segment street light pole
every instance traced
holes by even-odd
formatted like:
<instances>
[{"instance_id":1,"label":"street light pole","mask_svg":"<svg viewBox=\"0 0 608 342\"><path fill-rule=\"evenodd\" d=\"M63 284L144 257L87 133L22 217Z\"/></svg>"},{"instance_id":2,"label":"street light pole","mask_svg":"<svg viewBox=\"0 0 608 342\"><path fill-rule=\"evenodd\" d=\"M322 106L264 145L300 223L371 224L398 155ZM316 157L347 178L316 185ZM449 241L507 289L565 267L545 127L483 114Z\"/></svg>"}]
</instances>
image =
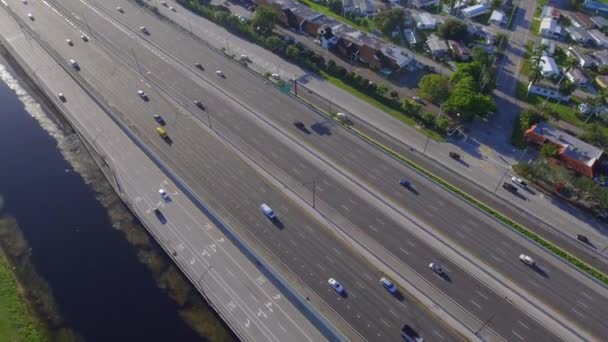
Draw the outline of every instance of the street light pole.
<instances>
[{"instance_id":1,"label":"street light pole","mask_svg":"<svg viewBox=\"0 0 608 342\"><path fill-rule=\"evenodd\" d=\"M476 336L480 335L479 334L485 327L491 321L495 315L495 313L493 313L483 324L475 333Z\"/></svg>"},{"instance_id":2,"label":"street light pole","mask_svg":"<svg viewBox=\"0 0 608 342\"><path fill-rule=\"evenodd\" d=\"M313 178L312 185L312 192L313 198L312 207L315 208L316 190L316 183L314 179Z\"/></svg>"}]
</instances>

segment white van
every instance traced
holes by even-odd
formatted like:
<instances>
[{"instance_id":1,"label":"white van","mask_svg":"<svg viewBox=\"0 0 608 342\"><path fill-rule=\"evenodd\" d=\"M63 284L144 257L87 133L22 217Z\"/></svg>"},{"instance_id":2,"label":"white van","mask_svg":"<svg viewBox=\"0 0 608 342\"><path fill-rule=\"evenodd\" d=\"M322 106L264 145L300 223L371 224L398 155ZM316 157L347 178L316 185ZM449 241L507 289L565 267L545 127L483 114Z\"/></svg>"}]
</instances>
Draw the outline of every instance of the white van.
<instances>
[{"instance_id":1,"label":"white van","mask_svg":"<svg viewBox=\"0 0 608 342\"><path fill-rule=\"evenodd\" d=\"M267 204L263 203L262 203L260 207L261 210L265 216L271 220L274 220L276 217L275 213L273 211Z\"/></svg>"}]
</instances>

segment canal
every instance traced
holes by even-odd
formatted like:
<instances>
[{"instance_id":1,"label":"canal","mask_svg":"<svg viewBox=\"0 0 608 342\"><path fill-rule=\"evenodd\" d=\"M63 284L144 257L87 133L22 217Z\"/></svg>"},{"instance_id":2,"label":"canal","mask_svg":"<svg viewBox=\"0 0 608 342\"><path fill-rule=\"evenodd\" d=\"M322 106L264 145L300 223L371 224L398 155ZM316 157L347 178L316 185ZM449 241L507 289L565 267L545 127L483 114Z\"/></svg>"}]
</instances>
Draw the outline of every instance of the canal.
<instances>
[{"instance_id":1,"label":"canal","mask_svg":"<svg viewBox=\"0 0 608 342\"><path fill-rule=\"evenodd\" d=\"M0 59L0 176L1 216L16 222L13 233L22 237L23 242L12 245L23 246L17 267L29 267L27 279L20 279L34 296L35 307L45 317L50 331L70 330L70 339L92 341L231 341L235 338L139 223L119 200L74 133L61 119L43 110L23 81L17 81L14 72Z\"/></svg>"}]
</instances>

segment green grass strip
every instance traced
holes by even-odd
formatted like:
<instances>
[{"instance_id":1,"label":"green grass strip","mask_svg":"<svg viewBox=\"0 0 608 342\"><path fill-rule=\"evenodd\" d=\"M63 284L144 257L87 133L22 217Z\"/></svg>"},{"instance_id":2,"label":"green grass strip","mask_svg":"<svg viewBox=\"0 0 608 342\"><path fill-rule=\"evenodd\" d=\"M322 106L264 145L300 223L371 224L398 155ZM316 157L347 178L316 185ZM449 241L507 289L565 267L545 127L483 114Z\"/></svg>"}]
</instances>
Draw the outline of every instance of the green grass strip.
<instances>
[{"instance_id":1,"label":"green grass strip","mask_svg":"<svg viewBox=\"0 0 608 342\"><path fill-rule=\"evenodd\" d=\"M364 139L378 147L390 155L405 163L409 166L428 177L435 182L467 201L474 206L514 229L526 237L534 241L564 260L596 279L607 285L608 285L608 277L604 274L572 255L564 251L518 223L506 217L494 209L481 202L475 198L417 164L401 155L372 138L350 126L351 130Z\"/></svg>"},{"instance_id":2,"label":"green grass strip","mask_svg":"<svg viewBox=\"0 0 608 342\"><path fill-rule=\"evenodd\" d=\"M18 284L3 253L0 250L0 341L44 341L39 330L35 319L31 314L19 288Z\"/></svg>"}]
</instances>

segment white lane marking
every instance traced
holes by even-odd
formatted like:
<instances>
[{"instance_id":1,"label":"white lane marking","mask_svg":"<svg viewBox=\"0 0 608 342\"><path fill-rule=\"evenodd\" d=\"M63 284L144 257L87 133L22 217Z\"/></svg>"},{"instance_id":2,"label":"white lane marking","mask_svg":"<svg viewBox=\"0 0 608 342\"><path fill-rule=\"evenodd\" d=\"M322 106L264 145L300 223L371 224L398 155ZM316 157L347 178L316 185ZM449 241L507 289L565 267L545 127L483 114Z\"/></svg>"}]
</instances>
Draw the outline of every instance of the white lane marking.
<instances>
[{"instance_id":1,"label":"white lane marking","mask_svg":"<svg viewBox=\"0 0 608 342\"><path fill-rule=\"evenodd\" d=\"M289 241L293 246L297 246L296 242L290 239Z\"/></svg>"},{"instance_id":2,"label":"white lane marking","mask_svg":"<svg viewBox=\"0 0 608 342\"><path fill-rule=\"evenodd\" d=\"M356 281L355 281L358 286L363 289L365 288L364 284L360 283L362 282Z\"/></svg>"},{"instance_id":3,"label":"white lane marking","mask_svg":"<svg viewBox=\"0 0 608 342\"><path fill-rule=\"evenodd\" d=\"M335 262L329 255L325 255L325 258L329 260L331 262L329 263L335 264Z\"/></svg>"},{"instance_id":4,"label":"white lane marking","mask_svg":"<svg viewBox=\"0 0 608 342\"><path fill-rule=\"evenodd\" d=\"M351 198L349 198L349 202L350 202L354 205L355 205L359 204Z\"/></svg>"},{"instance_id":5,"label":"white lane marking","mask_svg":"<svg viewBox=\"0 0 608 342\"><path fill-rule=\"evenodd\" d=\"M372 225L371 224L367 226L369 227L369 228L376 232L378 232L377 228L376 228Z\"/></svg>"},{"instance_id":6,"label":"white lane marking","mask_svg":"<svg viewBox=\"0 0 608 342\"><path fill-rule=\"evenodd\" d=\"M479 226L478 222L474 221L468 221L469 225L476 227L480 227Z\"/></svg>"},{"instance_id":7,"label":"white lane marking","mask_svg":"<svg viewBox=\"0 0 608 342\"><path fill-rule=\"evenodd\" d=\"M588 299L593 301L593 297L592 297L585 292L583 291L582 291L579 293Z\"/></svg>"},{"instance_id":8,"label":"white lane marking","mask_svg":"<svg viewBox=\"0 0 608 342\"><path fill-rule=\"evenodd\" d=\"M318 267L322 269L322 270L326 272L328 270L321 265L322 264L317 264Z\"/></svg>"},{"instance_id":9,"label":"white lane marking","mask_svg":"<svg viewBox=\"0 0 608 342\"><path fill-rule=\"evenodd\" d=\"M488 297L479 291L477 290L474 291L478 294L478 295L486 300L488 299Z\"/></svg>"},{"instance_id":10,"label":"white lane marking","mask_svg":"<svg viewBox=\"0 0 608 342\"><path fill-rule=\"evenodd\" d=\"M465 238L465 236L461 233L458 231L454 231L456 234L462 238Z\"/></svg>"},{"instance_id":11,"label":"white lane marking","mask_svg":"<svg viewBox=\"0 0 608 342\"><path fill-rule=\"evenodd\" d=\"M532 280L527 279L529 280L528 281L534 285L534 286L539 287L539 284Z\"/></svg>"},{"instance_id":12,"label":"white lane marking","mask_svg":"<svg viewBox=\"0 0 608 342\"><path fill-rule=\"evenodd\" d=\"M575 309L573 308L571 308L571 312L572 311L576 314L583 318L585 318L585 315L584 315Z\"/></svg>"},{"instance_id":13,"label":"white lane marking","mask_svg":"<svg viewBox=\"0 0 608 342\"><path fill-rule=\"evenodd\" d=\"M489 255L494 259L499 262L502 262L502 259L501 259L494 254Z\"/></svg>"},{"instance_id":14,"label":"white lane marking","mask_svg":"<svg viewBox=\"0 0 608 342\"><path fill-rule=\"evenodd\" d=\"M309 225L305 225L306 230L307 228L312 234L313 230Z\"/></svg>"},{"instance_id":15,"label":"white lane marking","mask_svg":"<svg viewBox=\"0 0 608 342\"><path fill-rule=\"evenodd\" d=\"M434 334L435 334L443 340L445 340L443 336L438 332L435 330L433 330Z\"/></svg>"},{"instance_id":16,"label":"white lane marking","mask_svg":"<svg viewBox=\"0 0 608 342\"><path fill-rule=\"evenodd\" d=\"M345 205L343 204L339 205L348 212L350 212L349 208Z\"/></svg>"},{"instance_id":17,"label":"white lane marking","mask_svg":"<svg viewBox=\"0 0 608 342\"><path fill-rule=\"evenodd\" d=\"M390 328L391 327L385 320L381 318L380 320L388 327Z\"/></svg>"},{"instance_id":18,"label":"white lane marking","mask_svg":"<svg viewBox=\"0 0 608 342\"><path fill-rule=\"evenodd\" d=\"M506 247L510 248L512 247L509 243L505 241L501 241L501 244L505 245Z\"/></svg>"},{"instance_id":19,"label":"white lane marking","mask_svg":"<svg viewBox=\"0 0 608 342\"><path fill-rule=\"evenodd\" d=\"M294 168L292 169L293 173L294 173L300 176L303 174L296 168Z\"/></svg>"},{"instance_id":20,"label":"white lane marking","mask_svg":"<svg viewBox=\"0 0 608 342\"><path fill-rule=\"evenodd\" d=\"M518 324L519 324L525 328L527 329L531 329L529 327L522 322L518 320Z\"/></svg>"},{"instance_id":21,"label":"white lane marking","mask_svg":"<svg viewBox=\"0 0 608 342\"><path fill-rule=\"evenodd\" d=\"M520 335L519 334L512 330L512 333L517 337L522 340L524 340L524 338Z\"/></svg>"},{"instance_id":22,"label":"white lane marking","mask_svg":"<svg viewBox=\"0 0 608 342\"><path fill-rule=\"evenodd\" d=\"M386 223L378 218L376 218L376 221L381 224L383 225L387 224Z\"/></svg>"},{"instance_id":23,"label":"white lane marking","mask_svg":"<svg viewBox=\"0 0 608 342\"><path fill-rule=\"evenodd\" d=\"M301 238L305 239L305 235L302 233L298 231L297 233Z\"/></svg>"},{"instance_id":24,"label":"white lane marking","mask_svg":"<svg viewBox=\"0 0 608 342\"><path fill-rule=\"evenodd\" d=\"M577 298L576 302L580 305L586 308L588 308L588 305L587 305L579 300Z\"/></svg>"},{"instance_id":25,"label":"white lane marking","mask_svg":"<svg viewBox=\"0 0 608 342\"><path fill-rule=\"evenodd\" d=\"M427 206L434 211L436 212L439 211L439 208L435 206L431 205Z\"/></svg>"},{"instance_id":26,"label":"white lane marking","mask_svg":"<svg viewBox=\"0 0 608 342\"><path fill-rule=\"evenodd\" d=\"M336 254L340 255L341 257L343 255L339 250L334 247L335 248L332 248Z\"/></svg>"},{"instance_id":27,"label":"white lane marking","mask_svg":"<svg viewBox=\"0 0 608 342\"><path fill-rule=\"evenodd\" d=\"M396 317L399 318L399 317L394 311L390 310L389 311L390 313Z\"/></svg>"},{"instance_id":28,"label":"white lane marking","mask_svg":"<svg viewBox=\"0 0 608 342\"><path fill-rule=\"evenodd\" d=\"M400 247L400 249L404 254L409 255L409 252L406 250Z\"/></svg>"},{"instance_id":29,"label":"white lane marking","mask_svg":"<svg viewBox=\"0 0 608 342\"><path fill-rule=\"evenodd\" d=\"M363 276L367 278L369 280L373 280L373 279L369 274L365 273L363 273Z\"/></svg>"},{"instance_id":30,"label":"white lane marking","mask_svg":"<svg viewBox=\"0 0 608 342\"><path fill-rule=\"evenodd\" d=\"M471 299L468 301L470 302L481 310L482 308L480 305Z\"/></svg>"},{"instance_id":31,"label":"white lane marking","mask_svg":"<svg viewBox=\"0 0 608 342\"><path fill-rule=\"evenodd\" d=\"M414 245L411 241L407 240L406 242L411 246L415 248L415 243Z\"/></svg>"}]
</instances>

